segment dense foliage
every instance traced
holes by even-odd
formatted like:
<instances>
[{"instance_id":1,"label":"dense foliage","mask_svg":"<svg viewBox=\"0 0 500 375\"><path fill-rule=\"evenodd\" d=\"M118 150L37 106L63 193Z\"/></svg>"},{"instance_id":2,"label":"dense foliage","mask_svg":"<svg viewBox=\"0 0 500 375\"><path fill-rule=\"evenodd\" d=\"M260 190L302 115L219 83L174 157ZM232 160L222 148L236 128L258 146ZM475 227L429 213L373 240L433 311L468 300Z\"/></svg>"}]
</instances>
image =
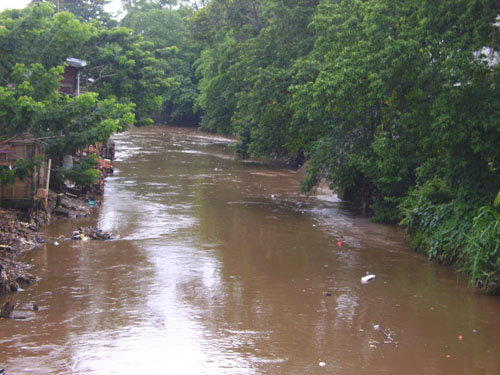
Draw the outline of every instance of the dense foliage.
<instances>
[{"instance_id":1,"label":"dense foliage","mask_svg":"<svg viewBox=\"0 0 500 375\"><path fill-rule=\"evenodd\" d=\"M151 55L158 63L156 68L160 71L165 80L163 85L158 85L159 107L155 109L154 113L157 120L163 123L188 123L197 124L200 116L192 110L198 94L198 83L195 76L193 64L200 54L198 47L189 36L187 25L187 19L191 17L193 10L184 6L174 11L165 7L170 5L169 2L159 3L151 3L142 1L135 4L135 6L127 5L128 12L122 21L121 25L132 29L151 45ZM148 85L142 92L144 94L152 91L152 85L156 84L154 79L147 79L142 80ZM133 69L137 73L138 67L134 65Z\"/></svg>"},{"instance_id":2,"label":"dense foliage","mask_svg":"<svg viewBox=\"0 0 500 375\"><path fill-rule=\"evenodd\" d=\"M0 15L0 69L1 89L0 116L3 132L10 134L25 130L66 134L63 149L74 148L117 130L134 121L146 125L154 119L163 123L198 122L206 130L237 135L236 153L242 157L265 155L283 159L296 167L306 163L308 175L302 186L306 192L325 179L342 198L360 202L372 213L375 221L402 223L411 235L413 244L434 259L460 267L473 281L493 289L500 279L499 206L500 175L499 2L494 0L214 0L208 1L122 0L126 13L119 26L102 13L106 1L66 0L61 3L66 11L53 16L53 1L35 1L44 4L21 11L8 11ZM88 93L79 98L63 98L55 93L60 66L69 55L90 61L84 74L89 80Z\"/></svg>"},{"instance_id":3,"label":"dense foliage","mask_svg":"<svg viewBox=\"0 0 500 375\"><path fill-rule=\"evenodd\" d=\"M86 21L90 21L97 20L102 23L105 24L115 25L117 22L105 11L104 7L112 1L110 0L32 0L31 3L34 4L50 3L55 9L59 6L59 11L64 11L71 12L80 19Z\"/></svg>"},{"instance_id":4,"label":"dense foliage","mask_svg":"<svg viewBox=\"0 0 500 375\"><path fill-rule=\"evenodd\" d=\"M47 139L50 153L60 155L108 138L113 132L123 129L134 122L133 103L127 102L119 103L115 97L99 98L96 92L88 92L76 97L69 97L58 92L66 58L80 55L90 41L100 34L99 26L79 21L72 13L62 12L53 16L53 7L49 4L42 4L19 11L6 11L0 15L0 82L0 135L8 137L27 132Z\"/></svg>"}]
</instances>

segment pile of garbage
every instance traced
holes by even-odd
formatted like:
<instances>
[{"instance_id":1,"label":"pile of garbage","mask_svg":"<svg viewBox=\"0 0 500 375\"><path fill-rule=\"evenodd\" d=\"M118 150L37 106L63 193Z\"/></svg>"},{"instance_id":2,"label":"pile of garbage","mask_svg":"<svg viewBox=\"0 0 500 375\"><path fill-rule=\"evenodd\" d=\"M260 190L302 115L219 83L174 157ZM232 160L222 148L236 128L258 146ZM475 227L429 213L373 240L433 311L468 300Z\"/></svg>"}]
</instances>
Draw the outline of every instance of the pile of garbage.
<instances>
[{"instance_id":1,"label":"pile of garbage","mask_svg":"<svg viewBox=\"0 0 500 375\"><path fill-rule=\"evenodd\" d=\"M28 265L15 261L17 255L36 246L44 241L38 232L40 227L47 219L46 214L40 212L35 215L29 211L23 212L17 210L0 208L0 295L8 293L12 291L16 291L34 281L35 277L27 272Z\"/></svg>"},{"instance_id":2,"label":"pile of garbage","mask_svg":"<svg viewBox=\"0 0 500 375\"><path fill-rule=\"evenodd\" d=\"M51 192L49 201L54 205L51 209L51 213L53 216L65 218L82 218L90 216L92 213L92 208L89 204L85 204L80 198L67 192L58 194Z\"/></svg>"},{"instance_id":3,"label":"pile of garbage","mask_svg":"<svg viewBox=\"0 0 500 375\"><path fill-rule=\"evenodd\" d=\"M15 253L13 249L3 244L0 250L0 295L7 294L7 293L17 291L28 285L35 280L34 276L27 272L28 265L17 262L13 260Z\"/></svg>"},{"instance_id":4,"label":"pile of garbage","mask_svg":"<svg viewBox=\"0 0 500 375\"><path fill-rule=\"evenodd\" d=\"M39 236L38 232L40 227L46 222L48 222L48 215L44 212L37 212L35 216L28 211L24 214L22 216L20 211L12 209L0 209L0 245L5 245L11 247L15 250L27 250L35 246L38 242Z\"/></svg>"},{"instance_id":5,"label":"pile of garbage","mask_svg":"<svg viewBox=\"0 0 500 375\"><path fill-rule=\"evenodd\" d=\"M111 233L108 232L103 230L91 227L80 227L79 229L74 231L71 238L74 240L86 240L90 239L99 240L108 240L113 238Z\"/></svg>"}]
</instances>

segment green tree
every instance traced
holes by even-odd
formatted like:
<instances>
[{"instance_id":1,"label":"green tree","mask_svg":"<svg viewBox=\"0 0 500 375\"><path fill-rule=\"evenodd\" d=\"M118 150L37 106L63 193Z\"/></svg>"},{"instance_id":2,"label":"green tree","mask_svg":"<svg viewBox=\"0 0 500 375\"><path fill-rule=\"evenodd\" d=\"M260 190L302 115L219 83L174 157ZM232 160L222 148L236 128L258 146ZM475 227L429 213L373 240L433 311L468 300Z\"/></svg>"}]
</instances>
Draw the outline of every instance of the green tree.
<instances>
[{"instance_id":1,"label":"green tree","mask_svg":"<svg viewBox=\"0 0 500 375\"><path fill-rule=\"evenodd\" d=\"M154 45L134 33L132 29L122 28L109 29L103 28L88 43L89 47L84 56L93 63L84 73L89 83L89 89L95 90L103 97L115 97L122 103L135 103L135 116L138 125L147 125L153 122L151 117L160 110L165 100L162 94L165 89L175 84L172 78L165 75L159 60L154 55Z\"/></svg>"},{"instance_id":2,"label":"green tree","mask_svg":"<svg viewBox=\"0 0 500 375\"><path fill-rule=\"evenodd\" d=\"M272 155L286 158L293 164L299 165L303 162L302 157L308 142L308 136L304 137L304 130L301 125L293 120L292 96L290 88L303 80L298 74L300 59L311 51L315 37L314 30L308 28L318 1L305 0L287 1L279 1L269 2L264 5L259 24L261 27L257 36L247 41L242 47L241 67L237 68L243 71L237 75L244 78L245 88L237 95L238 101L234 124L239 134L246 134L250 136L240 138L239 147L240 153L254 155Z\"/></svg>"},{"instance_id":3,"label":"green tree","mask_svg":"<svg viewBox=\"0 0 500 375\"><path fill-rule=\"evenodd\" d=\"M271 155L291 158L302 155L303 149L308 137L293 120L292 98L289 87L297 83L298 60L312 49L315 34L308 26L316 7L317 1L296 0L291 2L275 1L218 1L210 2L206 8L196 12L192 25L192 33L206 46L197 64L197 72L200 78L200 96L198 104L203 110L202 127L216 131L230 133L236 133L239 137L237 151L240 156L257 155Z\"/></svg>"},{"instance_id":4,"label":"green tree","mask_svg":"<svg viewBox=\"0 0 500 375\"><path fill-rule=\"evenodd\" d=\"M81 20L88 21L96 20L107 25L115 25L116 21L112 20L111 15L105 11L104 7L112 1L110 0L32 0L30 4L41 4L46 3L51 4L53 9L56 10L59 3L59 11L64 11L71 12Z\"/></svg>"},{"instance_id":5,"label":"green tree","mask_svg":"<svg viewBox=\"0 0 500 375\"><path fill-rule=\"evenodd\" d=\"M59 84L63 67L57 67L47 70L40 64L34 64L30 68L18 63L11 75L13 79L10 85L6 87L0 87L0 135L10 137L24 132L28 132L45 139L48 152L54 156L62 156L97 142L104 142L115 132L123 130L134 122L133 109L133 104L119 104L113 99L98 100L98 93L86 93L74 98L58 93L55 89Z\"/></svg>"},{"instance_id":6,"label":"green tree","mask_svg":"<svg viewBox=\"0 0 500 375\"><path fill-rule=\"evenodd\" d=\"M441 177L454 186L481 182L488 190L497 183L498 174L491 174L491 163L499 158L492 146L499 141L491 103L496 100L493 69L474 56L485 46L490 46L495 12L494 2L400 2L351 0L347 1L322 1L313 23L318 33L316 45L308 60L318 67L314 80L294 88L296 117L327 130L317 141L310 154L312 162L310 177L304 186L311 187L321 177L331 181L339 192L373 204L381 220L395 221L401 216L397 207L417 181L422 183L436 176Z\"/></svg>"},{"instance_id":7,"label":"green tree","mask_svg":"<svg viewBox=\"0 0 500 375\"><path fill-rule=\"evenodd\" d=\"M65 61L67 57L80 56L85 46L97 30L92 24L81 22L72 13L62 12L54 16L51 4L42 4L38 6L30 6L22 10L8 11L0 13L0 53L0 77L2 84L9 84L9 75L17 63L28 65L35 63L39 63L49 68L59 65Z\"/></svg>"},{"instance_id":8,"label":"green tree","mask_svg":"<svg viewBox=\"0 0 500 375\"><path fill-rule=\"evenodd\" d=\"M198 42L206 46L196 64L199 81L200 94L196 106L202 110L202 117L201 126L206 129L223 133L231 133L235 132L233 121L237 102L236 94L243 89L242 78L239 74L239 68L244 66L240 61L245 41L254 38L258 33L261 27L260 8L260 2L253 0L240 0L236 1L220 0L214 0L194 14L191 29L193 36L197 38Z\"/></svg>"},{"instance_id":9,"label":"green tree","mask_svg":"<svg viewBox=\"0 0 500 375\"><path fill-rule=\"evenodd\" d=\"M82 55L85 49L102 31L101 27L80 21L70 12L61 12L53 17L51 4L42 4L38 6L32 5L22 11L8 11L0 14L0 48L2 52L0 62L0 136L14 136L27 131L47 139L49 153L61 155L96 142L106 140L113 132L121 130L134 123L134 104L120 103L111 96L100 100L95 92L85 93L75 99L58 93L65 61L69 54Z\"/></svg>"},{"instance_id":10,"label":"green tree","mask_svg":"<svg viewBox=\"0 0 500 375\"><path fill-rule=\"evenodd\" d=\"M122 0L122 6L126 9L128 13L136 11L147 11L151 10L172 9L172 7L178 5L178 0Z\"/></svg>"},{"instance_id":11,"label":"green tree","mask_svg":"<svg viewBox=\"0 0 500 375\"><path fill-rule=\"evenodd\" d=\"M165 76L170 78L170 84L164 86L161 94L164 99L164 104L157 118L162 122L185 122L198 123L198 114L193 113L193 107L198 95L198 84L193 66L194 61L199 57L199 49L189 36L189 32L187 28L187 20L192 14L192 9L183 7L174 10L156 6L146 7L129 7L127 15L121 22L122 26L130 28L154 45L152 52L159 64L159 68Z\"/></svg>"}]
</instances>

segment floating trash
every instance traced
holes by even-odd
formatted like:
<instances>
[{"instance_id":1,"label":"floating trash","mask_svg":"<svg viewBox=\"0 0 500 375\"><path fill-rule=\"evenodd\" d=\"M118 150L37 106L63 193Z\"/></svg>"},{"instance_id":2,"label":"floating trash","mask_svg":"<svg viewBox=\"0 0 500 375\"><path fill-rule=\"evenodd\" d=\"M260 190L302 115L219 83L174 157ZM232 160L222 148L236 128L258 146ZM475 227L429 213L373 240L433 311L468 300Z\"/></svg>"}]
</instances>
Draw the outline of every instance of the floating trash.
<instances>
[{"instance_id":1,"label":"floating trash","mask_svg":"<svg viewBox=\"0 0 500 375\"><path fill-rule=\"evenodd\" d=\"M96 228L90 227L83 227L73 232L72 237L73 240L81 240L85 241L89 239L100 240L105 240L112 239L112 237L111 233Z\"/></svg>"},{"instance_id":2,"label":"floating trash","mask_svg":"<svg viewBox=\"0 0 500 375\"><path fill-rule=\"evenodd\" d=\"M393 336L393 333L390 328L384 329L379 326L381 325L376 324L373 326L374 330L379 331L385 336L384 344L399 344L395 340Z\"/></svg>"},{"instance_id":3,"label":"floating trash","mask_svg":"<svg viewBox=\"0 0 500 375\"><path fill-rule=\"evenodd\" d=\"M321 367L325 367L326 365L326 363L324 362L319 362L319 366Z\"/></svg>"},{"instance_id":4,"label":"floating trash","mask_svg":"<svg viewBox=\"0 0 500 375\"><path fill-rule=\"evenodd\" d=\"M375 279L376 276L372 274L367 273L367 275L361 278L361 282L362 284L366 284L370 282Z\"/></svg>"},{"instance_id":5,"label":"floating trash","mask_svg":"<svg viewBox=\"0 0 500 375\"><path fill-rule=\"evenodd\" d=\"M93 206L97 205L97 201L91 199L87 199L86 202L89 206Z\"/></svg>"}]
</instances>

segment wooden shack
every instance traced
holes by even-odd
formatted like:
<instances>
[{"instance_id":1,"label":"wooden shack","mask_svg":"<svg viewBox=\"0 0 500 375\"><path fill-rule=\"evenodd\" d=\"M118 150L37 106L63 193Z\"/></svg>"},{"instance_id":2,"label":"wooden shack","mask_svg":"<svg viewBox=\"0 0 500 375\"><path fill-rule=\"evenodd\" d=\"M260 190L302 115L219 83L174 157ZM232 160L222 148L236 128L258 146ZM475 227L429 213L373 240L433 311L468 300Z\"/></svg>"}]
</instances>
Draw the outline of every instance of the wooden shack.
<instances>
[{"instance_id":1,"label":"wooden shack","mask_svg":"<svg viewBox=\"0 0 500 375\"><path fill-rule=\"evenodd\" d=\"M34 168L31 176L26 177L21 180L16 178L13 184L7 183L0 186L0 205L4 207L27 208L35 207L40 204L42 207L47 208L48 200L48 191L50 176L51 161L45 154L40 141L27 132L13 138L0 142L0 166L11 168L15 168L16 160L34 161L33 160L39 159L39 167Z\"/></svg>"},{"instance_id":2,"label":"wooden shack","mask_svg":"<svg viewBox=\"0 0 500 375\"><path fill-rule=\"evenodd\" d=\"M87 65L87 61L74 58L67 58L66 61L67 65L63 74L63 78L61 82L61 86L58 92L68 95L72 97L79 96L80 92L80 71Z\"/></svg>"}]
</instances>

